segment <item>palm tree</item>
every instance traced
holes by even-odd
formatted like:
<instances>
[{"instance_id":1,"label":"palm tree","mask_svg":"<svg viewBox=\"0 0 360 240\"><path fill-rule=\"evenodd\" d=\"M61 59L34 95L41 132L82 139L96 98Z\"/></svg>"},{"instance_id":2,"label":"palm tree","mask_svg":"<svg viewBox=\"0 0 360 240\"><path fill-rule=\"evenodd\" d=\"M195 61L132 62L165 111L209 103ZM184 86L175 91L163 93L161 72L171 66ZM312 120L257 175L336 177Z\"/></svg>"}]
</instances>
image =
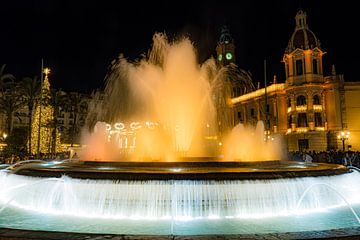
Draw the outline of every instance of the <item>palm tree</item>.
<instances>
[{"instance_id":1,"label":"palm tree","mask_svg":"<svg viewBox=\"0 0 360 240\"><path fill-rule=\"evenodd\" d=\"M32 125L32 118L34 110L34 107L39 96L41 88L41 84L37 76L32 77L34 78L26 77L25 77L21 83L20 88L21 86L20 90L23 96L24 104L27 105L28 109L28 117L29 121L28 132L28 151L31 155L31 145L32 133L31 129Z\"/></svg>"},{"instance_id":2,"label":"palm tree","mask_svg":"<svg viewBox=\"0 0 360 240\"><path fill-rule=\"evenodd\" d=\"M15 79L15 78L12 74L6 73L4 73L6 65L7 64L3 64L0 69L0 92L3 92L4 90L5 85L7 82L6 80L14 81Z\"/></svg>"},{"instance_id":3,"label":"palm tree","mask_svg":"<svg viewBox=\"0 0 360 240\"><path fill-rule=\"evenodd\" d=\"M68 94L67 103L67 111L73 114L73 123L70 129L70 141L72 147L74 143L75 135L79 133L78 119L78 115L86 112L86 108L85 106L86 104L84 96L80 93L76 92L71 92L73 93Z\"/></svg>"},{"instance_id":4,"label":"palm tree","mask_svg":"<svg viewBox=\"0 0 360 240\"><path fill-rule=\"evenodd\" d=\"M5 87L6 89L1 93L0 98L0 113L4 113L6 115L7 131L8 132L10 136L11 135L13 127L13 118L14 112L15 112L21 108L24 104L22 95L19 90L18 85L16 85L16 83L12 81L13 82L8 82Z\"/></svg>"}]
</instances>

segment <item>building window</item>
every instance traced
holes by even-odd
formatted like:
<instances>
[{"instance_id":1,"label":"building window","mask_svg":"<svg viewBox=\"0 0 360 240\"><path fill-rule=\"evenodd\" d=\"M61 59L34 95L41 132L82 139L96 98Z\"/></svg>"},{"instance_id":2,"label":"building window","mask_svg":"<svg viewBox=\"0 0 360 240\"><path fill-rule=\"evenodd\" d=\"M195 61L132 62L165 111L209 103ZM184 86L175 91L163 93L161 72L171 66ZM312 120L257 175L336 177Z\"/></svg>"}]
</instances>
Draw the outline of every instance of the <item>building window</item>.
<instances>
[{"instance_id":1,"label":"building window","mask_svg":"<svg viewBox=\"0 0 360 240\"><path fill-rule=\"evenodd\" d=\"M291 107L291 100L292 99L288 98L287 106L290 107Z\"/></svg>"},{"instance_id":2,"label":"building window","mask_svg":"<svg viewBox=\"0 0 360 240\"><path fill-rule=\"evenodd\" d=\"M303 64L302 60L296 60L296 75L302 75L303 73Z\"/></svg>"},{"instance_id":3,"label":"building window","mask_svg":"<svg viewBox=\"0 0 360 240\"><path fill-rule=\"evenodd\" d=\"M288 119L288 128L289 128L293 127L291 126L292 122L292 116L289 116Z\"/></svg>"},{"instance_id":4,"label":"building window","mask_svg":"<svg viewBox=\"0 0 360 240\"><path fill-rule=\"evenodd\" d=\"M256 109L252 108L251 107L250 112L251 117L255 117L255 110Z\"/></svg>"},{"instance_id":5,"label":"building window","mask_svg":"<svg viewBox=\"0 0 360 240\"><path fill-rule=\"evenodd\" d=\"M237 112L237 116L238 120L242 121L241 120L241 112L239 112L241 111Z\"/></svg>"},{"instance_id":6,"label":"building window","mask_svg":"<svg viewBox=\"0 0 360 240\"><path fill-rule=\"evenodd\" d=\"M299 96L298 96L296 100L297 106L306 105L306 100L305 96L301 95Z\"/></svg>"},{"instance_id":7,"label":"building window","mask_svg":"<svg viewBox=\"0 0 360 240\"><path fill-rule=\"evenodd\" d=\"M318 95L314 95L316 96L313 96L313 104L316 105L320 105L320 97Z\"/></svg>"},{"instance_id":8,"label":"building window","mask_svg":"<svg viewBox=\"0 0 360 240\"><path fill-rule=\"evenodd\" d=\"M301 152L307 149L309 149L309 140L307 139L298 139L298 141L299 151Z\"/></svg>"},{"instance_id":9,"label":"building window","mask_svg":"<svg viewBox=\"0 0 360 240\"><path fill-rule=\"evenodd\" d=\"M313 72L314 74L318 74L318 68L317 59L313 59L312 64L313 62Z\"/></svg>"},{"instance_id":10,"label":"building window","mask_svg":"<svg viewBox=\"0 0 360 240\"><path fill-rule=\"evenodd\" d=\"M322 120L321 113L315 113L314 115L315 127L322 127Z\"/></svg>"},{"instance_id":11,"label":"building window","mask_svg":"<svg viewBox=\"0 0 360 240\"><path fill-rule=\"evenodd\" d=\"M307 127L308 125L307 121L307 117L306 113L299 113L298 116L297 123L297 127Z\"/></svg>"}]
</instances>

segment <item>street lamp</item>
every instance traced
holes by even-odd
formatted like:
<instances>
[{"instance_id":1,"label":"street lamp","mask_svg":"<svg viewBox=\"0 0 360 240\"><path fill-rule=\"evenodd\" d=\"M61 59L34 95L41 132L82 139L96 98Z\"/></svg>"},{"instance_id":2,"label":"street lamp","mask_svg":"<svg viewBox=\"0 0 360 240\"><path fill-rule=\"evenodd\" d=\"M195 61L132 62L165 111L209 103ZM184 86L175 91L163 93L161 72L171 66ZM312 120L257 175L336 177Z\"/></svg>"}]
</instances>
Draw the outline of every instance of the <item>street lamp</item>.
<instances>
[{"instance_id":1,"label":"street lamp","mask_svg":"<svg viewBox=\"0 0 360 240\"><path fill-rule=\"evenodd\" d=\"M6 135L8 134L4 132L0 137L1 140L5 141L8 135Z\"/></svg>"},{"instance_id":2,"label":"street lamp","mask_svg":"<svg viewBox=\"0 0 360 240\"><path fill-rule=\"evenodd\" d=\"M348 131L341 131L337 136L338 139L342 141L342 144L343 152L345 152L345 141L349 139L350 135L350 132Z\"/></svg>"}]
</instances>

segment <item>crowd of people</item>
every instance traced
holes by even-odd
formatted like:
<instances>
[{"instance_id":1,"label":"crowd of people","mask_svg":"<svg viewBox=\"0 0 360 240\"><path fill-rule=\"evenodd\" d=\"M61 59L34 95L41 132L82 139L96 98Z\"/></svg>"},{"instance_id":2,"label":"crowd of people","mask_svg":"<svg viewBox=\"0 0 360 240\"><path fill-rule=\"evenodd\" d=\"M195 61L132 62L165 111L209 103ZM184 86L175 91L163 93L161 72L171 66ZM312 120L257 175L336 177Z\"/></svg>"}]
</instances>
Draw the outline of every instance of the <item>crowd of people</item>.
<instances>
[{"instance_id":1,"label":"crowd of people","mask_svg":"<svg viewBox=\"0 0 360 240\"><path fill-rule=\"evenodd\" d=\"M350 151L345 152L341 151L329 150L331 151L327 151L315 152L316 151L290 152L288 154L288 159L294 161L313 162L324 163L343 164L341 165L360 167L360 152Z\"/></svg>"}]
</instances>

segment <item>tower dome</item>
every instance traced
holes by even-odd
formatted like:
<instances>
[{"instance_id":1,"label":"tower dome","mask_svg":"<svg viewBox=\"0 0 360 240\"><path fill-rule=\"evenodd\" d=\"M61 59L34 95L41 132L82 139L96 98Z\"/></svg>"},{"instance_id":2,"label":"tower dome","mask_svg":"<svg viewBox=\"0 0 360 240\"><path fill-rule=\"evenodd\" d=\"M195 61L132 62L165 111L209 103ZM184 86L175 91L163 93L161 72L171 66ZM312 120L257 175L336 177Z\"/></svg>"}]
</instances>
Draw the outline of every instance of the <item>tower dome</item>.
<instances>
[{"instance_id":1,"label":"tower dome","mask_svg":"<svg viewBox=\"0 0 360 240\"><path fill-rule=\"evenodd\" d=\"M293 51L298 48L301 49L305 50L309 49L313 49L317 47L320 48L320 42L316 37L315 35L309 28L306 21L306 13L301 10L296 14L295 18L296 22L296 26L294 31L289 41L288 45L286 49L286 53L289 53Z\"/></svg>"},{"instance_id":2,"label":"tower dome","mask_svg":"<svg viewBox=\"0 0 360 240\"><path fill-rule=\"evenodd\" d=\"M226 44L233 43L233 39L230 33L228 26L224 25L221 29L221 33L219 41L220 44Z\"/></svg>"}]
</instances>

